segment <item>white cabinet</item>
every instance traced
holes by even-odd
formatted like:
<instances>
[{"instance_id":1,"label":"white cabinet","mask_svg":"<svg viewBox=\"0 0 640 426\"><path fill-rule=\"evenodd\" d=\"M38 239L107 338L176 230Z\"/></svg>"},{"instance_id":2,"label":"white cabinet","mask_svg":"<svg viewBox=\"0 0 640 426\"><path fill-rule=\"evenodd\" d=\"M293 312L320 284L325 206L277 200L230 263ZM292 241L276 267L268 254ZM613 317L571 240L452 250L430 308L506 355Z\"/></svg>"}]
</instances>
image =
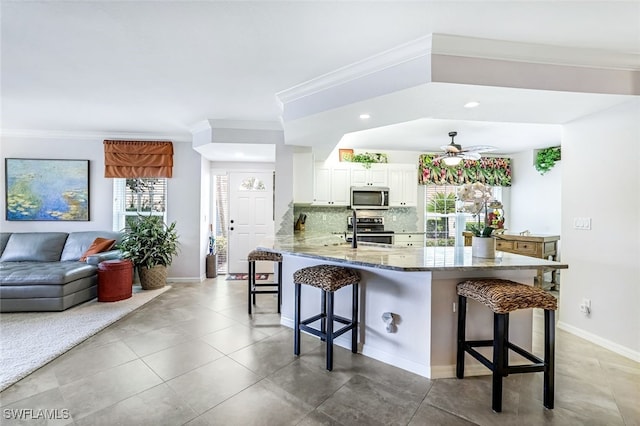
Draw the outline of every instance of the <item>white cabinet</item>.
<instances>
[{"instance_id":1,"label":"white cabinet","mask_svg":"<svg viewBox=\"0 0 640 426\"><path fill-rule=\"evenodd\" d=\"M371 164L371 168L365 168L361 163L351 163L351 186L380 186L384 187L388 186L388 168L387 164Z\"/></svg>"},{"instance_id":2,"label":"white cabinet","mask_svg":"<svg viewBox=\"0 0 640 426\"><path fill-rule=\"evenodd\" d=\"M407 246L420 247L424 247L425 243L425 239L424 234L415 233L417 234L394 234L394 246Z\"/></svg>"},{"instance_id":3,"label":"white cabinet","mask_svg":"<svg viewBox=\"0 0 640 426\"><path fill-rule=\"evenodd\" d=\"M309 204L313 202L314 192L313 183L314 179L313 170L313 156L311 152L307 153L293 153L293 202L299 204Z\"/></svg>"},{"instance_id":4,"label":"white cabinet","mask_svg":"<svg viewBox=\"0 0 640 426\"><path fill-rule=\"evenodd\" d=\"M312 204L316 205L333 206L346 206L350 204L350 167L341 165L329 166L322 163L316 163L314 177L314 198Z\"/></svg>"},{"instance_id":5,"label":"white cabinet","mask_svg":"<svg viewBox=\"0 0 640 426\"><path fill-rule=\"evenodd\" d=\"M417 165L407 164L393 164L389 168L388 173L389 201L390 207L413 207L417 206L418 176Z\"/></svg>"}]
</instances>

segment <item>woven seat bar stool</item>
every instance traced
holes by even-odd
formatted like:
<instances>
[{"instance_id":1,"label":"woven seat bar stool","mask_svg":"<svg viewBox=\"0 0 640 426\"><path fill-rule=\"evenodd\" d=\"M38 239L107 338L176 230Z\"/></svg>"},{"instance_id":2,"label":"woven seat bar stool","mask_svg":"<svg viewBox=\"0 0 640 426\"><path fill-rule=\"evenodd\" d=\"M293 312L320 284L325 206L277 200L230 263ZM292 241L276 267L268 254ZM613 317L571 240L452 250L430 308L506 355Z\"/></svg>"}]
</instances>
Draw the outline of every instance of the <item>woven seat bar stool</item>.
<instances>
[{"instance_id":1,"label":"woven seat bar stool","mask_svg":"<svg viewBox=\"0 0 640 426\"><path fill-rule=\"evenodd\" d=\"M277 294L277 312L281 313L281 297L282 275L282 254L259 250L253 250L247 255L248 263L248 314L252 315L252 307L256 302L256 295L261 294ZM277 281L268 283L256 283L256 261L272 261L278 263Z\"/></svg>"},{"instance_id":2,"label":"woven seat bar stool","mask_svg":"<svg viewBox=\"0 0 640 426\"><path fill-rule=\"evenodd\" d=\"M492 395L492 409L496 412L502 412L502 378L510 374L520 373L543 372L543 405L550 410L554 408L555 311L557 307L557 300L552 296L541 289L504 279L470 279L457 284L457 292L459 300L456 375L461 380L464 375L464 359L466 351L493 372ZM544 360L538 357L509 341L509 313L517 309L537 308L544 309ZM492 340L467 341L465 334L467 297L488 306L494 313L494 335ZM531 364L510 366L508 358L509 348L531 362ZM493 358L491 361L473 348L493 345Z\"/></svg>"},{"instance_id":3,"label":"woven seat bar stool","mask_svg":"<svg viewBox=\"0 0 640 426\"><path fill-rule=\"evenodd\" d=\"M322 341L326 341L326 369L330 371L333 369L333 340L351 329L352 335L352 353L357 353L357 329L358 307L358 286L360 279L359 273L355 269L332 265L317 265L300 269L294 272L293 279L295 287L294 338L294 355L300 355L300 330L305 331L321 338ZM300 319L301 307L301 284L318 287L321 291L321 313L303 320ZM352 284L352 307L351 320L334 314L334 293L341 288ZM320 320L320 329L313 328L307 324ZM334 332L334 321L346 325Z\"/></svg>"}]
</instances>

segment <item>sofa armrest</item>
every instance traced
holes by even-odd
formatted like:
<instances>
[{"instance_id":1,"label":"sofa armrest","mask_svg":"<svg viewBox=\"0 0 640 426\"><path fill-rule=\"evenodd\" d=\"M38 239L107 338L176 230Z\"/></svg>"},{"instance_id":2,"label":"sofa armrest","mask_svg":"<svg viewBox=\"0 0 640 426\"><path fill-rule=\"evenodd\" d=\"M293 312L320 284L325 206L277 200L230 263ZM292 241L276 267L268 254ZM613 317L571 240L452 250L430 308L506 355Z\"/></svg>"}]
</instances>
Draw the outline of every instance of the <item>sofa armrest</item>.
<instances>
[{"instance_id":1,"label":"sofa armrest","mask_svg":"<svg viewBox=\"0 0 640 426\"><path fill-rule=\"evenodd\" d=\"M103 252L87 256L86 261L87 264L96 265L103 261L117 259L122 259L122 254L121 250L111 250Z\"/></svg>"}]
</instances>

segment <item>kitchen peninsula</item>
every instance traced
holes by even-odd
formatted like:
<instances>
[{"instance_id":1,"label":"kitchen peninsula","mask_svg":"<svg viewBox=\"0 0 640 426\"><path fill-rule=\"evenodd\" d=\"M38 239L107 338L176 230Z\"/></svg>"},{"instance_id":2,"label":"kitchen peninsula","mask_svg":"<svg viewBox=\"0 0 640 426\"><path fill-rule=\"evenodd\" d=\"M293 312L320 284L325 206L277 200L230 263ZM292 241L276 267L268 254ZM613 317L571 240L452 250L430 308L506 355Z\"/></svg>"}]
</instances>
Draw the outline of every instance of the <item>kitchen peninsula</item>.
<instances>
[{"instance_id":1,"label":"kitchen peninsula","mask_svg":"<svg viewBox=\"0 0 640 426\"><path fill-rule=\"evenodd\" d=\"M403 247L361 243L354 249L337 236L312 236L300 234L280 237L260 245L260 249L281 253L283 261L281 324L293 327L294 292L293 273L300 268L321 264L334 264L356 268L361 274L359 333L360 352L365 355L429 378L455 377L457 283L471 277L498 277L532 285L538 268L553 269L566 269L568 265L557 262L509 253L497 252L495 259L472 258L471 247ZM490 339L492 335L492 312L470 300L467 317L467 336L471 339ZM532 340L532 310L521 310L511 314L510 329L511 341L530 351ZM302 294L302 318L316 313L320 298L318 289L305 285ZM340 289L335 296L335 310L338 315L349 316L351 303L349 290ZM487 373L487 369L470 358L467 370L470 375ZM393 313L395 323L390 334L381 316L387 312ZM346 348L351 346L347 335L337 338L335 343Z\"/></svg>"}]
</instances>

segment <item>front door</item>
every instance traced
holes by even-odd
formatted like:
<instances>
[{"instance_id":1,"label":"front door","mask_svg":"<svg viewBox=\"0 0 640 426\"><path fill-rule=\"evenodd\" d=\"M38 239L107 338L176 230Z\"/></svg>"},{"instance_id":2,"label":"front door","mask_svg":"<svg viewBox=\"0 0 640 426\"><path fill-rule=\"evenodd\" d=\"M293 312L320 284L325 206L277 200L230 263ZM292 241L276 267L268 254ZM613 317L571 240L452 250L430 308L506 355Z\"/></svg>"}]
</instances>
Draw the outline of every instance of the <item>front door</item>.
<instances>
[{"instance_id":1,"label":"front door","mask_svg":"<svg viewBox=\"0 0 640 426\"><path fill-rule=\"evenodd\" d=\"M248 269L247 260L247 254L266 238L274 236L273 199L273 172L229 172L229 214L228 233L229 237L228 252L228 273L246 273ZM256 272L273 272L273 264L269 263L258 262L256 266Z\"/></svg>"}]
</instances>

